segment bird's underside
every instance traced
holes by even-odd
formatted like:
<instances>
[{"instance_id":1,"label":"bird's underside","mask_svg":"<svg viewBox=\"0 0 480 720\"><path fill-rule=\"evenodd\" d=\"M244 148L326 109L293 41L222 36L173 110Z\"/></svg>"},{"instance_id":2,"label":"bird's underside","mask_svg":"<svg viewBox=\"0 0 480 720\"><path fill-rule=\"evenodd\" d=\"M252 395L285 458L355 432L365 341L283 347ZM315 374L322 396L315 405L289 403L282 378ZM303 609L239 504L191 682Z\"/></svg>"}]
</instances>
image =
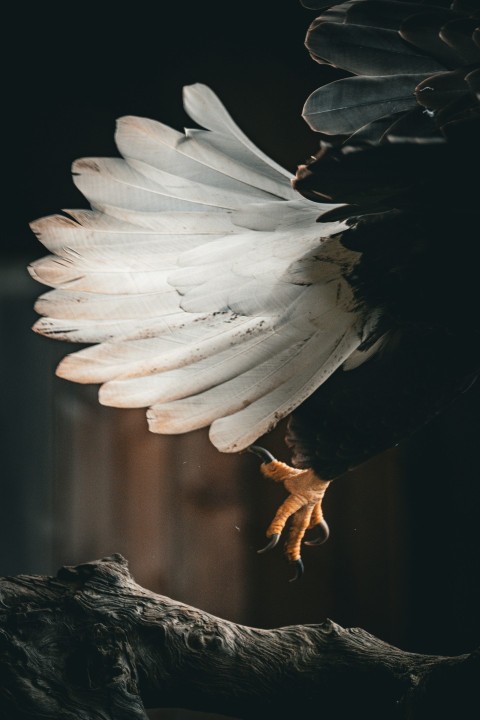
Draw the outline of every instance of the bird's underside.
<instances>
[{"instance_id":1,"label":"bird's underside","mask_svg":"<svg viewBox=\"0 0 480 720\"><path fill-rule=\"evenodd\" d=\"M319 525L322 541L329 534L320 505L329 480L399 441L433 416L471 383L478 373L476 271L472 258L477 226L475 178L479 157L480 54L477 11L469 1L420 3L373 0L355 0L335 6L310 1L303 4L323 10L307 34L307 46L314 59L341 69L340 78L314 92L305 104L304 117L321 138L320 152L298 170L296 179L248 141L210 89L199 84L184 89L185 110L201 128L180 133L152 120L127 116L118 122L116 141L122 158L86 158L73 163L74 180L93 208L36 220L32 228L52 255L31 264L32 277L54 288L37 300L37 332L55 338L93 345L63 359L57 374L76 382L101 384L99 402L116 407L145 407L152 432L179 433L210 425L211 442L222 452L245 451L284 417L290 415L287 443L292 449L295 469L262 454L264 474L282 481L290 494L266 533L275 546L288 517L292 517L285 555L301 569L300 548L305 530Z\"/></svg>"}]
</instances>

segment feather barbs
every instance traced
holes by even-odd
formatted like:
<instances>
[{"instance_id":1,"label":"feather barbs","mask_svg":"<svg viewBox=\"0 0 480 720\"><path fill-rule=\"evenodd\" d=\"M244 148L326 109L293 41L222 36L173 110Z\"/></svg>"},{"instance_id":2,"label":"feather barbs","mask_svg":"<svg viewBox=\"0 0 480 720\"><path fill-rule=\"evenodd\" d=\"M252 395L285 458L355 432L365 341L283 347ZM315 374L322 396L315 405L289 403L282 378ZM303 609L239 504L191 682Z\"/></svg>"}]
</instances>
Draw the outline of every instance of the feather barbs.
<instances>
[{"instance_id":1,"label":"feather barbs","mask_svg":"<svg viewBox=\"0 0 480 720\"><path fill-rule=\"evenodd\" d=\"M37 300L36 311L45 316L36 323L35 331L52 337L96 344L67 356L58 367L59 376L80 383L101 383L100 402L117 407L147 407L150 430L163 433L182 432L212 424L212 441L223 451L237 451L258 437L318 387L361 344L364 311L356 307L345 275L359 255L341 248L338 235L345 226L338 222L315 224L321 207L294 194L289 173L255 147L236 125L211 90L199 84L185 90L186 110L205 129L182 134L146 118L122 118L117 125L117 142L123 158L85 158L73 164L74 180L93 206L91 211L69 211L70 217L54 216L37 221L32 228L53 255L32 263L31 276L53 288Z\"/></svg>"}]
</instances>

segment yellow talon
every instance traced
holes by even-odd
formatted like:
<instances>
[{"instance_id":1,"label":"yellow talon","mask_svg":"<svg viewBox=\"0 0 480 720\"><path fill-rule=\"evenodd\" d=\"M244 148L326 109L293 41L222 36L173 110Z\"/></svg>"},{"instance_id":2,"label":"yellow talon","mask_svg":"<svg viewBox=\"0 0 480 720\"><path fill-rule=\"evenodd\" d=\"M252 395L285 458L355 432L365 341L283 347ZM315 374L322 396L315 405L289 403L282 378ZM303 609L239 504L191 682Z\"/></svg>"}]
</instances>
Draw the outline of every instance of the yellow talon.
<instances>
[{"instance_id":1,"label":"yellow talon","mask_svg":"<svg viewBox=\"0 0 480 720\"><path fill-rule=\"evenodd\" d=\"M272 541L260 553L275 546L287 522L291 518L288 536L285 546L285 555L290 562L301 564L301 544L306 531L317 526L322 527L323 537L318 541L309 544L318 544L325 541L328 536L328 527L323 518L322 505L323 498L330 481L321 480L310 468L304 470L293 468L277 459L267 459L260 467L263 475L277 482L282 482L289 494L278 510L266 533L267 537Z\"/></svg>"}]
</instances>

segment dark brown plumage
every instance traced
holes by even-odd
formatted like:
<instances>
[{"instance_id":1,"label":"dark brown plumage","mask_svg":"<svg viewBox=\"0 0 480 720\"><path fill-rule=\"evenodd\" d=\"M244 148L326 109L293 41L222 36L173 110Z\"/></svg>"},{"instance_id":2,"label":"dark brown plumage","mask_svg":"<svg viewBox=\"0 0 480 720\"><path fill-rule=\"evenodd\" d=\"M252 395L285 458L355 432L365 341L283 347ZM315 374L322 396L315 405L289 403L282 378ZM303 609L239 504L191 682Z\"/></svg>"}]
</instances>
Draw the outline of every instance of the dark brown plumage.
<instances>
[{"instance_id":1,"label":"dark brown plumage","mask_svg":"<svg viewBox=\"0 0 480 720\"><path fill-rule=\"evenodd\" d=\"M333 95L328 84L306 103L307 121L323 135L318 155L299 169L294 187L308 198L347 204L319 219L344 218L350 227L341 234L342 245L363 254L349 279L359 303L378 310L381 319L365 349L382 336L381 347L372 358L356 369L336 372L303 406L295 411L290 421L288 440L299 467L313 467L321 477L332 478L398 442L437 414L473 382L480 368L477 253L478 233L478 187L475 182L480 156L480 114L478 88L480 49L472 39L478 13L470 3L454 3L453 10L440 3L430 5L364 0L325 9L307 33L307 45L313 57L351 71L360 66L363 76L338 80L336 92L348 99L347 122L357 127L350 136L323 134L331 121L323 122ZM399 87L403 93L404 109L392 108L386 116L370 115L378 94L367 95L374 82L379 87ZM311 114L321 100L322 114ZM423 65L425 77L419 81L418 70Z\"/></svg>"}]
</instances>

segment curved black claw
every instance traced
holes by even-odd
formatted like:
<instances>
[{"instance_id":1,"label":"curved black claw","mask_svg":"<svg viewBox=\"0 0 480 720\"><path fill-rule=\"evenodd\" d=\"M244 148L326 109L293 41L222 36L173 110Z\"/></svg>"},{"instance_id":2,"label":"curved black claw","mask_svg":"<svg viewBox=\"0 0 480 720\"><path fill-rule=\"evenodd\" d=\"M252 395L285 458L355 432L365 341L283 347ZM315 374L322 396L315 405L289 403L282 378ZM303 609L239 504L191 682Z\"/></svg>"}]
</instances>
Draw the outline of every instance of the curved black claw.
<instances>
[{"instance_id":1,"label":"curved black claw","mask_svg":"<svg viewBox=\"0 0 480 720\"><path fill-rule=\"evenodd\" d=\"M316 547L321 545L327 541L329 537L330 533L329 527L325 520L322 520L319 524L315 526L319 531L319 537L304 542L305 545L312 546Z\"/></svg>"},{"instance_id":2,"label":"curved black claw","mask_svg":"<svg viewBox=\"0 0 480 720\"><path fill-rule=\"evenodd\" d=\"M299 579L303 576L304 572L304 566L302 561L300 557L299 559L290 563L290 564L294 565L295 570L295 574L289 581L289 582L293 582Z\"/></svg>"},{"instance_id":3,"label":"curved black claw","mask_svg":"<svg viewBox=\"0 0 480 720\"><path fill-rule=\"evenodd\" d=\"M274 548L278 543L280 538L280 534L278 533L272 535L269 542L266 546L262 548L257 551L258 554L261 554L270 550Z\"/></svg>"},{"instance_id":4,"label":"curved black claw","mask_svg":"<svg viewBox=\"0 0 480 720\"><path fill-rule=\"evenodd\" d=\"M261 458L264 463L269 463L275 460L274 456L270 452L264 448L260 446L256 445L252 445L245 449Z\"/></svg>"}]
</instances>

